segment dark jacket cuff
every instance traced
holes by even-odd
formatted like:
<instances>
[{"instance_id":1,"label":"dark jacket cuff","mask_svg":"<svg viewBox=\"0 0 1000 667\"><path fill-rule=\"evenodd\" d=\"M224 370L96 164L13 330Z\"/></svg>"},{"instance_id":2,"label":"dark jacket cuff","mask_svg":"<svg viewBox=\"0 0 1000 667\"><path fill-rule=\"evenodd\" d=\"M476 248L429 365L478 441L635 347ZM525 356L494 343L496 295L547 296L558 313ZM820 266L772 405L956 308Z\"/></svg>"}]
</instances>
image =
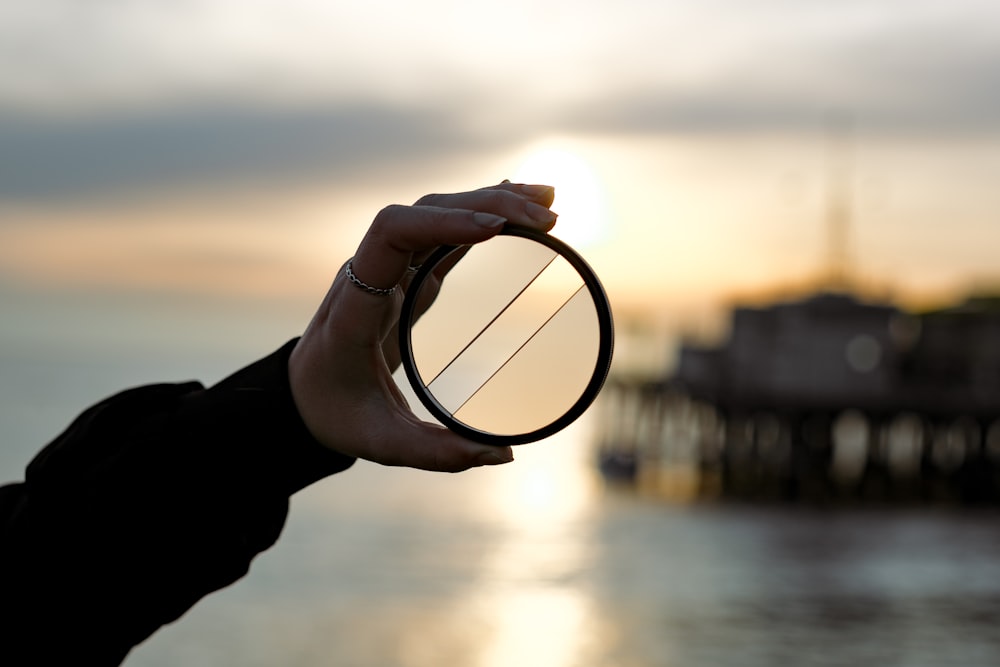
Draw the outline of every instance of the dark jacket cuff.
<instances>
[{"instance_id":1,"label":"dark jacket cuff","mask_svg":"<svg viewBox=\"0 0 1000 667\"><path fill-rule=\"evenodd\" d=\"M288 359L298 339L288 342L277 351L235 373L209 389L190 393L181 399L177 414L178 423L203 431L198 440L214 434L207 440L220 444L222 451L216 452L220 464L233 466L230 473L242 476L247 483L269 487L282 494L289 495L327 476L344 470L352 465L355 459L326 448L314 439L303 422L294 403L288 377Z\"/></svg>"}]
</instances>

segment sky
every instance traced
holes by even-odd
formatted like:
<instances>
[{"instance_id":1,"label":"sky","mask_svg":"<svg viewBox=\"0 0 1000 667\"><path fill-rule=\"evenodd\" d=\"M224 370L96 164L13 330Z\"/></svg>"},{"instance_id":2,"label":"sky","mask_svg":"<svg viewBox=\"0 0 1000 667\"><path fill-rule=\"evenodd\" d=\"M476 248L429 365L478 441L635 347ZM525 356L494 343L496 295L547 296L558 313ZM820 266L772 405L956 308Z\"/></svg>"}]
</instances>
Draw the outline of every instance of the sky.
<instances>
[{"instance_id":1,"label":"sky","mask_svg":"<svg viewBox=\"0 0 1000 667\"><path fill-rule=\"evenodd\" d=\"M577 247L604 281L616 317L616 370L657 372L669 362L671 339L719 335L729 305L820 289L831 249L827 225L832 201L848 213L847 255L853 290L915 309L948 303L975 290L1000 291L1000 3L992 0L426 0L411 3L386 0L0 0L0 416L6 439L0 451L0 481L18 477L32 454L85 406L128 385L197 378L209 384L298 334L377 212L388 203L411 203L428 192L471 190L510 177L556 184L557 234ZM518 457L542 456L493 483L518 527L551 526L549 511L581 503L593 492L561 483L581 471L586 450L533 448ZM409 490L398 483L367 485L380 496ZM474 500L493 497L475 476ZM362 488L316 485L317 494Z\"/></svg>"},{"instance_id":2,"label":"sky","mask_svg":"<svg viewBox=\"0 0 1000 667\"><path fill-rule=\"evenodd\" d=\"M819 286L831 250L827 222L833 200L850 213L846 251L856 290L920 308L1000 284L996 258L1000 232L1000 5L989 1L649 0L552 0L387 2L221 0L147 1L0 0L0 288L6 293L138 296L156 300L184 298L264 304L315 303L381 206L411 202L427 192L463 190L521 177L557 185L558 235L577 246L603 278L620 322L676 331L711 330L728 303Z\"/></svg>"}]
</instances>

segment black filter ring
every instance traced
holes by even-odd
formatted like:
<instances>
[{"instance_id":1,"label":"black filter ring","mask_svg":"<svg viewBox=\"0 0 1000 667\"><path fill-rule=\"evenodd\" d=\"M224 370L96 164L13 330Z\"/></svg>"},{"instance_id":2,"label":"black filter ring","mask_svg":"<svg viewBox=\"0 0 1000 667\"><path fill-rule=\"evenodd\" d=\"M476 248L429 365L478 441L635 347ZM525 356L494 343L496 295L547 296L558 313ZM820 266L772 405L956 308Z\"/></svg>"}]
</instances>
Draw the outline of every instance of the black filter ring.
<instances>
[{"instance_id":1,"label":"black filter ring","mask_svg":"<svg viewBox=\"0 0 1000 667\"><path fill-rule=\"evenodd\" d=\"M411 387L420 401L436 419L451 430L469 439L482 443L501 446L525 444L546 438L563 429L580 417L594 401L606 380L610 368L614 345L614 328L610 304L603 287L594 271L576 251L560 239L533 229L506 223L499 235L514 236L537 242L555 251L571 265L582 278L595 306L599 327L599 347L593 374L580 396L564 414L544 427L522 434L496 434L474 428L457 419L439 403L424 383L417 370L413 354L411 329L415 321L417 296L424 281L430 276L437 265L460 247L456 246L443 246L434 251L416 273L406 291L399 322L399 343L402 363Z\"/></svg>"}]
</instances>

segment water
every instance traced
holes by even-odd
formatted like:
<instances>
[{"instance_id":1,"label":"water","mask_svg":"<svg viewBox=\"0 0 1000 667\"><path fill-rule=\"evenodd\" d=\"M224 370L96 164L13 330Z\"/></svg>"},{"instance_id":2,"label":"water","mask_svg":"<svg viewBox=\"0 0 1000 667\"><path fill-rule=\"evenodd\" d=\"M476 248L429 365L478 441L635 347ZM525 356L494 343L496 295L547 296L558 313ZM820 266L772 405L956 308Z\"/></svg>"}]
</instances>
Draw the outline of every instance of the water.
<instances>
[{"instance_id":1,"label":"water","mask_svg":"<svg viewBox=\"0 0 1000 667\"><path fill-rule=\"evenodd\" d=\"M490 473L473 483L441 483L435 478L365 467L330 480L300 500L281 544L257 563L247 581L213 600L139 650L131 664L352 665L364 666L499 665L739 665L994 665L1000 663L1000 639L994 629L1000 614L1000 540L993 516L901 511L830 513L735 507L673 507L591 488L590 505L567 503L536 516L525 509L499 509L481 497L508 483ZM528 493L542 476L523 455L515 486Z\"/></svg>"},{"instance_id":2,"label":"water","mask_svg":"<svg viewBox=\"0 0 1000 667\"><path fill-rule=\"evenodd\" d=\"M834 665L976 666L1000 664L1000 532L997 513L950 510L815 511L776 507L676 506L605 487L592 471L586 422L556 439L519 448L515 464L446 476L362 463L295 496L289 523L277 546L257 559L245 581L203 600L190 613L136 649L125 664L134 667L256 665L388 667L501 666L584 667ZM0 454L0 477L18 478L29 456L80 410L111 391L137 382L201 378L209 382L284 341L254 327L250 313L226 319L226 331L258 332L238 339L213 333L212 321L200 319L196 334L165 336L137 324L133 335L119 332L107 339L75 326L46 326L44 336L22 336L37 320L21 309L17 331L6 318L0 337L0 415L5 441Z\"/></svg>"}]
</instances>

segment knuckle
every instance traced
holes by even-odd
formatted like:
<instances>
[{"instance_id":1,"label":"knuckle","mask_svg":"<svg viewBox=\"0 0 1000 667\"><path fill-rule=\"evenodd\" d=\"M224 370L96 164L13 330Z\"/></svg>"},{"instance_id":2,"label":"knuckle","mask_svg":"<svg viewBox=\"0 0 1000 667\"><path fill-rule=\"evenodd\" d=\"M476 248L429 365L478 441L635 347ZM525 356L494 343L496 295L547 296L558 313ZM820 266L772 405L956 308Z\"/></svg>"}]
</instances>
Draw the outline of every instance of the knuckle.
<instances>
[{"instance_id":1,"label":"knuckle","mask_svg":"<svg viewBox=\"0 0 1000 667\"><path fill-rule=\"evenodd\" d=\"M469 465L463 458L450 451L439 450L434 453L433 468L439 471L449 473L457 473L468 469Z\"/></svg>"},{"instance_id":2,"label":"knuckle","mask_svg":"<svg viewBox=\"0 0 1000 667\"><path fill-rule=\"evenodd\" d=\"M381 209L375 217L372 225L384 225L389 223L396 218L403 214L408 207L398 204L390 204Z\"/></svg>"},{"instance_id":3,"label":"knuckle","mask_svg":"<svg viewBox=\"0 0 1000 667\"><path fill-rule=\"evenodd\" d=\"M369 229L368 234L369 238L378 239L385 239L387 235L391 235L390 230L398 225L400 219L406 215L410 207L397 204L391 204L381 209L376 215Z\"/></svg>"},{"instance_id":4,"label":"knuckle","mask_svg":"<svg viewBox=\"0 0 1000 667\"><path fill-rule=\"evenodd\" d=\"M442 195L434 193L425 195L416 201L415 205L420 206L435 206L441 199Z\"/></svg>"},{"instance_id":5,"label":"knuckle","mask_svg":"<svg viewBox=\"0 0 1000 667\"><path fill-rule=\"evenodd\" d=\"M488 205L494 208L501 209L510 202L514 201L518 197L510 192L503 190L489 190L487 196Z\"/></svg>"}]
</instances>

